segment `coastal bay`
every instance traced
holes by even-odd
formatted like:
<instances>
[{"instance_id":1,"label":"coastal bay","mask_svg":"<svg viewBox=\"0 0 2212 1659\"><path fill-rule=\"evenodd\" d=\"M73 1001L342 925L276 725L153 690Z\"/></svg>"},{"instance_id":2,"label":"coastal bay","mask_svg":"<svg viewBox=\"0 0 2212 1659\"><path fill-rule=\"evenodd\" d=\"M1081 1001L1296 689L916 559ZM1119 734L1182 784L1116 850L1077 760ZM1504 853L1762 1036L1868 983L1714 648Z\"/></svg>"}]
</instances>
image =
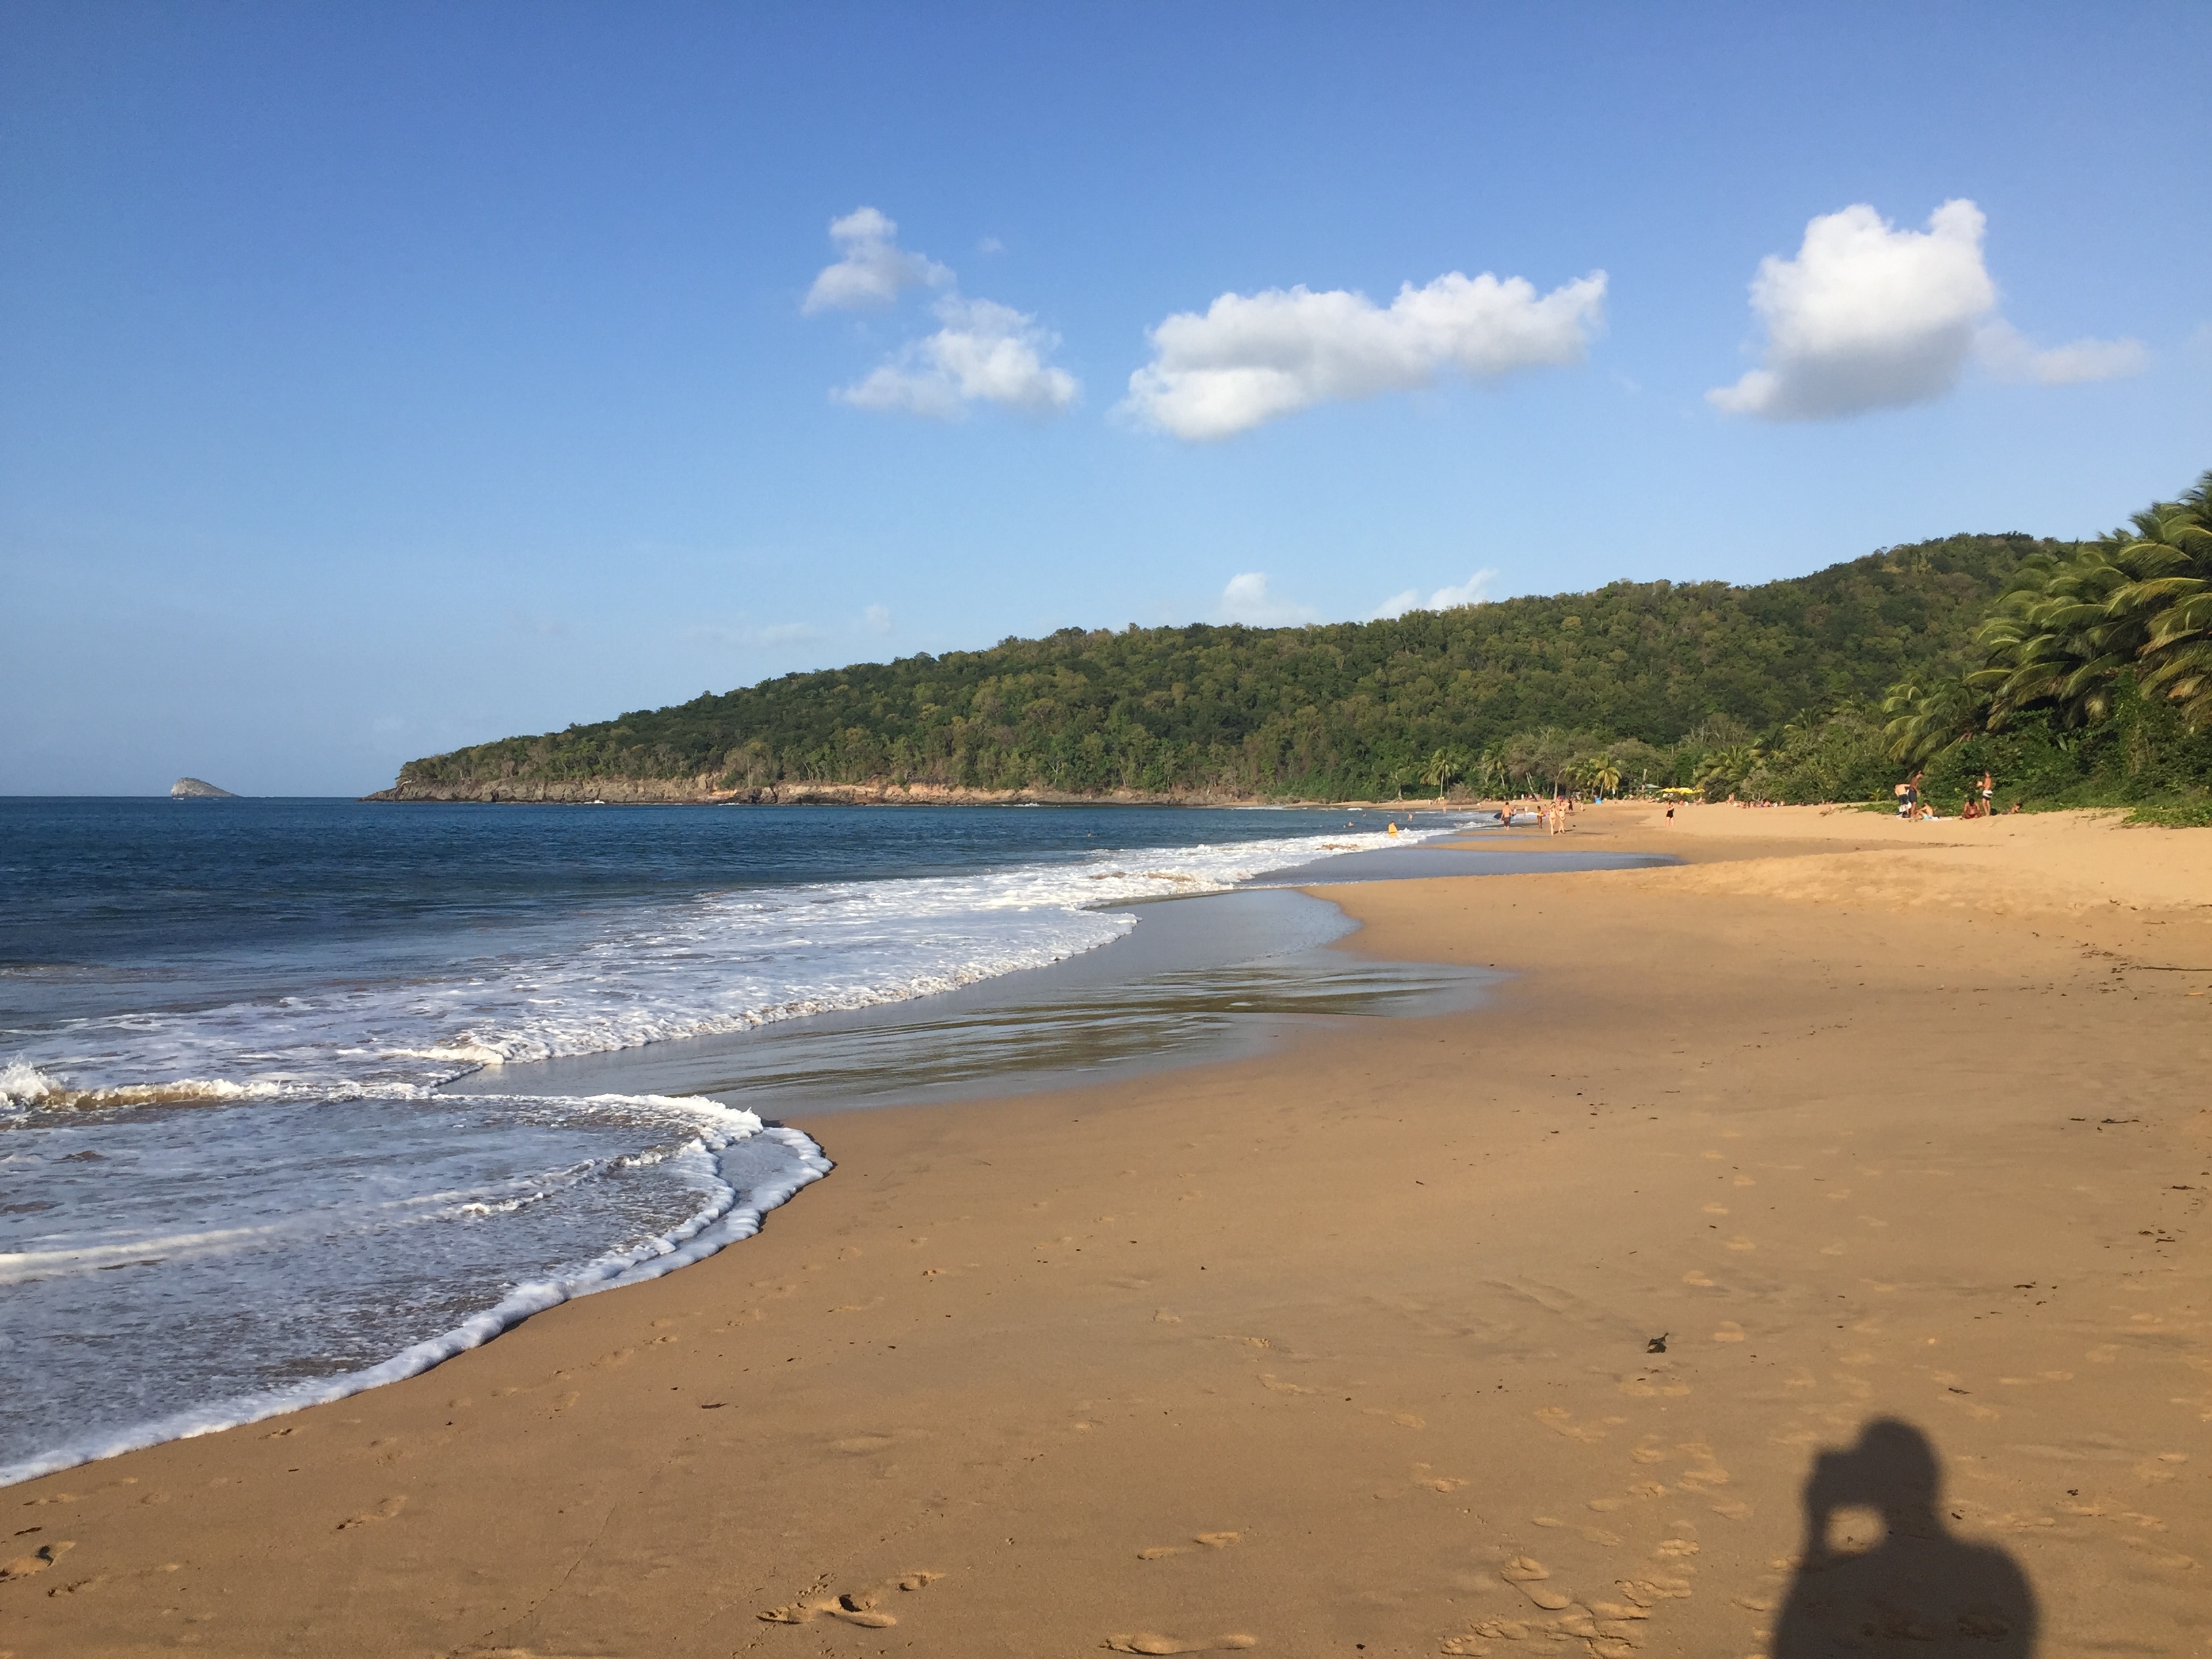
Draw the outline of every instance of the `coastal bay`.
<instances>
[{"instance_id":1,"label":"coastal bay","mask_svg":"<svg viewBox=\"0 0 2212 1659\"><path fill-rule=\"evenodd\" d=\"M1416 1020L1337 1021L1266 1053L1046 1094L793 1116L838 1166L744 1244L665 1279L557 1308L422 1376L282 1419L133 1453L13 1487L3 1645L14 1652L719 1653L1444 1652L1765 1653L1805 1575L1801 1492L1817 1455L1887 1415L1924 1435L1945 1476L1940 1525L2011 1558L2033 1598L1972 1613L2005 1626L1974 1650L2006 1651L2035 1623L2046 1649L2191 1651L2203 1645L2212 1370L2201 1215L2211 1177L2212 832L2123 828L2096 814L1912 825L1845 810L1613 807L1581 813L1571 848L1668 854L1679 866L1376 883L1325 890L1363 928L1335 950L1508 974L1476 1007Z\"/></svg>"}]
</instances>

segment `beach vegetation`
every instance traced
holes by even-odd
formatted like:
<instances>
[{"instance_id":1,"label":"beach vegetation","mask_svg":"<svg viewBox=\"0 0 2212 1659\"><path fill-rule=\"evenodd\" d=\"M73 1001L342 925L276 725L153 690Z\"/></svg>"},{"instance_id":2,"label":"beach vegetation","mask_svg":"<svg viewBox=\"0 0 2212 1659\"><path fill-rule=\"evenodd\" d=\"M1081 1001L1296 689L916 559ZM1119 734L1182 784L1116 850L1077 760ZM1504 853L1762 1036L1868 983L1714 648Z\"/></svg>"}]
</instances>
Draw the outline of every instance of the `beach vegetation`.
<instances>
[{"instance_id":1,"label":"beach vegetation","mask_svg":"<svg viewBox=\"0 0 2212 1659\"><path fill-rule=\"evenodd\" d=\"M2186 494L2091 542L1966 534L1885 550L1811 574L1760 585L1616 581L1592 592L1513 598L1363 623L1274 629L1209 625L1060 631L990 647L801 674L539 736L510 738L407 763L400 784L421 793L621 779L712 792L815 784L886 784L1183 799L1401 799L1417 784L1444 799L1466 782L1489 793L1689 790L1709 798L1796 802L1882 800L1915 769L1938 806L1989 769L2004 805L2121 805L2186 812L2212 786L2212 473Z\"/></svg>"},{"instance_id":2,"label":"beach vegetation","mask_svg":"<svg viewBox=\"0 0 2212 1659\"><path fill-rule=\"evenodd\" d=\"M1882 699L1884 750L1893 762L1926 771L1923 796L1942 805L1987 772L2000 781L2000 795L2033 807L2128 805L2145 822L2198 822L2212 805L2212 471L2177 500L2154 504L2105 537L2037 552L2023 561L1971 638L1971 658L1961 673L1900 678Z\"/></svg>"},{"instance_id":3,"label":"beach vegetation","mask_svg":"<svg viewBox=\"0 0 2212 1659\"><path fill-rule=\"evenodd\" d=\"M1439 748L1433 752L1422 768L1421 781L1437 790L1438 801L1443 800L1450 787L1462 779L1465 769L1458 757L1449 749Z\"/></svg>"}]
</instances>

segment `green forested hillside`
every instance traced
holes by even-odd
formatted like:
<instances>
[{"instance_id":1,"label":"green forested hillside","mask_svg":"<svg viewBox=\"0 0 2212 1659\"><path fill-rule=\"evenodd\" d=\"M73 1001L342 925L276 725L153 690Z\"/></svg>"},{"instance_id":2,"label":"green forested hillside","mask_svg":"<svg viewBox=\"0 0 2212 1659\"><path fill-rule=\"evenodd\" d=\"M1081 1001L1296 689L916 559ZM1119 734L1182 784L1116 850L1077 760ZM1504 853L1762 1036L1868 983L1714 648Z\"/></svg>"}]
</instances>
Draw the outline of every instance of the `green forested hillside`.
<instances>
[{"instance_id":1,"label":"green forested hillside","mask_svg":"<svg viewBox=\"0 0 2212 1659\"><path fill-rule=\"evenodd\" d=\"M1060 633L982 649L799 675L544 736L507 738L408 763L398 793L419 798L481 793L485 787L632 779L708 789L876 781L994 789L1205 793L1246 797L1370 798L1453 778L1545 784L1612 772L1631 784L1742 774L1765 752L1753 741L1795 732L1809 789L1867 793L1884 767L1872 704L1899 679L1942 680L1968 667L1971 635L2012 577L2033 556L2059 558L2062 546L2018 534L1956 537L1885 550L1806 576L1757 586L1618 582L1590 593L1522 598L1383 621L1276 629L1208 626Z\"/></svg>"}]
</instances>

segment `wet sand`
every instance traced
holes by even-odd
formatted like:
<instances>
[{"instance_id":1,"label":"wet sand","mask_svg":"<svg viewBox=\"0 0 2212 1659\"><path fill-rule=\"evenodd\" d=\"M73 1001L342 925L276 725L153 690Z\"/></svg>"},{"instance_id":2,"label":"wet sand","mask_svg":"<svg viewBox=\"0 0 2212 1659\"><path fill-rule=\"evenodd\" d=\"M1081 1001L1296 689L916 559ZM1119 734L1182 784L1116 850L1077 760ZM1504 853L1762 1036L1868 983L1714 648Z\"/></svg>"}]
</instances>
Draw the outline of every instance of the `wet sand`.
<instances>
[{"instance_id":1,"label":"wet sand","mask_svg":"<svg viewBox=\"0 0 2212 1659\"><path fill-rule=\"evenodd\" d=\"M563 1306L421 1378L272 1423L137 1453L7 1490L0 1653L1021 1655L1244 1648L1278 1654L1811 1654L1820 1631L1914 1653L2045 1651L2194 1653L2212 1644L2212 1275L2201 1225L2212 1169L2212 832L2125 830L2090 816L1910 825L1850 812L1606 807L1557 847L1674 853L1682 867L1364 884L1328 895L1366 925L1347 948L1510 970L1483 1007L1419 1021L1345 1020L1266 1054L1048 1095L795 1117L840 1165L746 1243L661 1281ZM1916 1516L1906 1431L1821 1466L1839 1555L1807 1555L1801 1492L1818 1456L1887 1416L1923 1435L1942 1465L1942 1499ZM1876 1499L1911 1533L1877 1549Z\"/></svg>"}]
</instances>

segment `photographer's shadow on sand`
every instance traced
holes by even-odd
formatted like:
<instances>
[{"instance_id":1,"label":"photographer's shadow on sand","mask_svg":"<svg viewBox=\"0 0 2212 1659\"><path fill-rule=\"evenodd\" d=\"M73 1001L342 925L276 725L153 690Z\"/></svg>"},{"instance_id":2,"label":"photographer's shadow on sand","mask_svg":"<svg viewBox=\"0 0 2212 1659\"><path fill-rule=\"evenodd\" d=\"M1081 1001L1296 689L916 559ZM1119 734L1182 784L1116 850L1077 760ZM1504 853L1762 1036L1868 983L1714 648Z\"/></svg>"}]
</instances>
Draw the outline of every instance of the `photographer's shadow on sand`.
<instances>
[{"instance_id":1,"label":"photographer's shadow on sand","mask_svg":"<svg viewBox=\"0 0 2212 1659\"><path fill-rule=\"evenodd\" d=\"M1927 1437L1907 1423L1881 1418L1867 1423L1854 1447L1820 1454L1804 1490L1806 1534L1797 1571L1774 1629L1771 1659L1815 1659L1896 1650L1929 1656L1976 1655L1989 1659L2024 1659L2036 1652L2038 1618L2033 1591L2017 1564L2001 1548L1965 1541L1950 1534L1941 1509L1941 1468ZM1879 1543L1839 1542L1831 1534L1843 1511L1878 1510L1883 1533Z\"/></svg>"}]
</instances>

